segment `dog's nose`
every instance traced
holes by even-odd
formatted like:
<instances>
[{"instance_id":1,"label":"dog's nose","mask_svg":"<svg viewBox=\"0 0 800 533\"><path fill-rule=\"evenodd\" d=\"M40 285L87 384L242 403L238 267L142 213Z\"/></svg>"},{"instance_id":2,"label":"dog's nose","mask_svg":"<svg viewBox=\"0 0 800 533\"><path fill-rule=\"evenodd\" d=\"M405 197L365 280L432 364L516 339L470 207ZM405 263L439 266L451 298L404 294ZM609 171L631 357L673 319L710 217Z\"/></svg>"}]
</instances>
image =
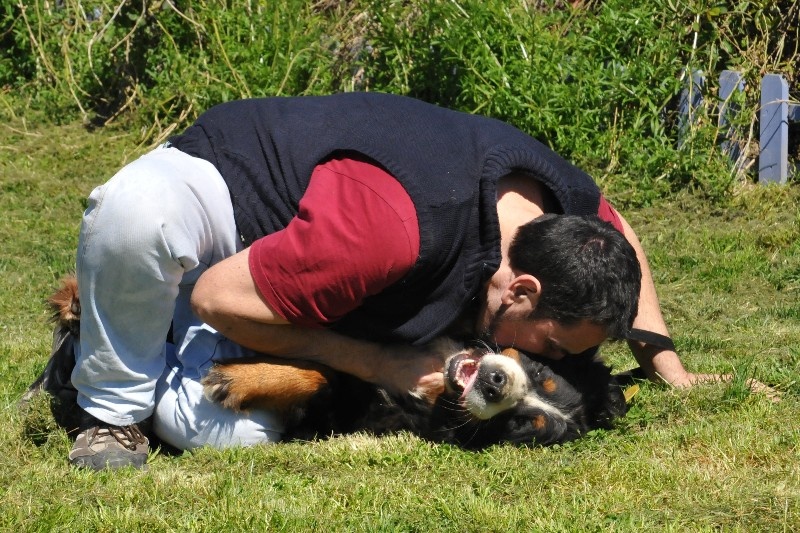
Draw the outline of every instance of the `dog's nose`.
<instances>
[{"instance_id":1,"label":"dog's nose","mask_svg":"<svg viewBox=\"0 0 800 533\"><path fill-rule=\"evenodd\" d=\"M498 402L502 400L505 394L504 390L508 380L506 373L499 369L490 369L485 372L480 372L478 377L480 385L480 389L487 402Z\"/></svg>"}]
</instances>

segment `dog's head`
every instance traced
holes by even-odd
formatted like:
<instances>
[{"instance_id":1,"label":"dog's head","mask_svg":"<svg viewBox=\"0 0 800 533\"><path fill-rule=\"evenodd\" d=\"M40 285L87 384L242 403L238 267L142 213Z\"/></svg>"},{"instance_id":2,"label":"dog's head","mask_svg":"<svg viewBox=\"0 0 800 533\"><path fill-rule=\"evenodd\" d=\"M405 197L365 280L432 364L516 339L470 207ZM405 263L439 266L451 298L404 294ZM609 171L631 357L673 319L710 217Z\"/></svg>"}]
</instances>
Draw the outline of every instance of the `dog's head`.
<instances>
[{"instance_id":1,"label":"dog's head","mask_svg":"<svg viewBox=\"0 0 800 533\"><path fill-rule=\"evenodd\" d=\"M448 433L444 440L453 440L464 447L479 448L502 442L545 445L569 441L593 429L610 427L614 418L624 415L627 409L623 394L611 375L609 368L588 353L555 361L524 354L515 350L507 350L500 354L471 348L447 359L444 373L447 391L437 400L435 421L441 426L439 430Z\"/></svg>"}]
</instances>

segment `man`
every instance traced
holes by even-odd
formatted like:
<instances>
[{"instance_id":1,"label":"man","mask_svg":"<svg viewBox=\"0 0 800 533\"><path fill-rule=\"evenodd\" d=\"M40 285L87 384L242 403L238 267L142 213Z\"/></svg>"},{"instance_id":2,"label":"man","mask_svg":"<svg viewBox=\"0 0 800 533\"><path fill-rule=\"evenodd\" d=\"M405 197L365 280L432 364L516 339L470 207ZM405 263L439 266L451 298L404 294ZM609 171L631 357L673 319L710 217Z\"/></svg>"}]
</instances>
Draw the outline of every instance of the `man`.
<instances>
[{"instance_id":1,"label":"man","mask_svg":"<svg viewBox=\"0 0 800 533\"><path fill-rule=\"evenodd\" d=\"M426 349L427 343L466 319L473 335L487 334L489 341L560 359L593 348L610 336L630 337L631 322L647 342L629 341L635 357L649 377L682 386L698 379L684 370L668 339L644 253L631 227L607 204L590 177L517 129L496 120L450 111L405 97L354 93L323 97L277 98L231 102L211 109L181 135L132 163L92 193L81 229L77 262L82 307L81 341L72 378L85 419L69 459L73 464L95 468L145 464L148 441L136 425L153 416L155 434L177 447L224 446L277 440L282 429L269 413L228 413L203 398L199 380L213 362L259 352L317 361L394 390L416 390L421 395L442 385L442 356ZM553 285L520 266L542 227L574 245L581 231L586 237L573 249L585 259L582 271L557 273L554 279L596 280L580 290L591 304L582 315L569 316L569 301L546 305ZM618 229L569 216L543 217L544 213L602 217ZM623 288L614 297L597 290L608 282ZM613 248L611 264L594 261Z\"/></svg>"}]
</instances>

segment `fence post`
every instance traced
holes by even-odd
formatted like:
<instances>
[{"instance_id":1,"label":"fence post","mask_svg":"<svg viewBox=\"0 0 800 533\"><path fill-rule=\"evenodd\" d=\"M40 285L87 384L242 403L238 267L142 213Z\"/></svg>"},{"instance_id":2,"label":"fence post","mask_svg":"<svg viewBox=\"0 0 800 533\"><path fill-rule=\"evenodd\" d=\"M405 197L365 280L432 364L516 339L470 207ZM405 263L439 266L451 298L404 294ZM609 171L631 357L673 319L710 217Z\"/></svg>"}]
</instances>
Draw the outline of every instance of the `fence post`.
<instances>
[{"instance_id":1,"label":"fence post","mask_svg":"<svg viewBox=\"0 0 800 533\"><path fill-rule=\"evenodd\" d=\"M678 130L678 148L681 148L685 142L689 141L691 127L695 120L695 110L699 108L703 101L702 91L705 84L705 77L703 72L699 70L691 71L691 76L687 76L686 87L682 90L678 106L678 115L679 119Z\"/></svg>"},{"instance_id":2,"label":"fence post","mask_svg":"<svg viewBox=\"0 0 800 533\"><path fill-rule=\"evenodd\" d=\"M721 143L721 149L731 160L737 169L742 166L740 158L742 152L739 140L741 136L736 127L731 124L732 118L740 112L738 103L731 102L734 92L743 93L745 89L745 83L742 74L736 71L724 70L719 76L719 110L718 127L724 139Z\"/></svg>"},{"instance_id":3,"label":"fence post","mask_svg":"<svg viewBox=\"0 0 800 533\"><path fill-rule=\"evenodd\" d=\"M782 184L786 182L788 173L789 95L788 84L781 75L769 74L762 79L761 90L760 133L759 182L763 184L772 182Z\"/></svg>"}]
</instances>

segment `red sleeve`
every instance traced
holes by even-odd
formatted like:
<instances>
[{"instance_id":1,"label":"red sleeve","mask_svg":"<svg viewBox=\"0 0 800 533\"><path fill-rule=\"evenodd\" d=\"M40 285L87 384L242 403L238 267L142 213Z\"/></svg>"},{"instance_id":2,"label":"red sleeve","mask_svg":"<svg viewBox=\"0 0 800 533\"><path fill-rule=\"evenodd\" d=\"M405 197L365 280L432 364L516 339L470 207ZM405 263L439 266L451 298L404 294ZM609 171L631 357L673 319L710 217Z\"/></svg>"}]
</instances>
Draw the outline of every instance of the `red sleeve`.
<instances>
[{"instance_id":1,"label":"red sleeve","mask_svg":"<svg viewBox=\"0 0 800 533\"><path fill-rule=\"evenodd\" d=\"M368 162L352 159L335 159L316 167L307 190L300 203L298 213L285 229L257 240L250 249L250 272L259 291L274 310L291 323L311 327L333 322L360 305L365 297L375 294L402 278L416 262L419 252L419 227L413 203L405 190L396 179L382 169Z\"/></svg>"},{"instance_id":2,"label":"red sleeve","mask_svg":"<svg viewBox=\"0 0 800 533\"><path fill-rule=\"evenodd\" d=\"M618 213L602 195L601 196L597 214L600 219L610 223L621 233L623 233L623 227Z\"/></svg>"}]
</instances>

